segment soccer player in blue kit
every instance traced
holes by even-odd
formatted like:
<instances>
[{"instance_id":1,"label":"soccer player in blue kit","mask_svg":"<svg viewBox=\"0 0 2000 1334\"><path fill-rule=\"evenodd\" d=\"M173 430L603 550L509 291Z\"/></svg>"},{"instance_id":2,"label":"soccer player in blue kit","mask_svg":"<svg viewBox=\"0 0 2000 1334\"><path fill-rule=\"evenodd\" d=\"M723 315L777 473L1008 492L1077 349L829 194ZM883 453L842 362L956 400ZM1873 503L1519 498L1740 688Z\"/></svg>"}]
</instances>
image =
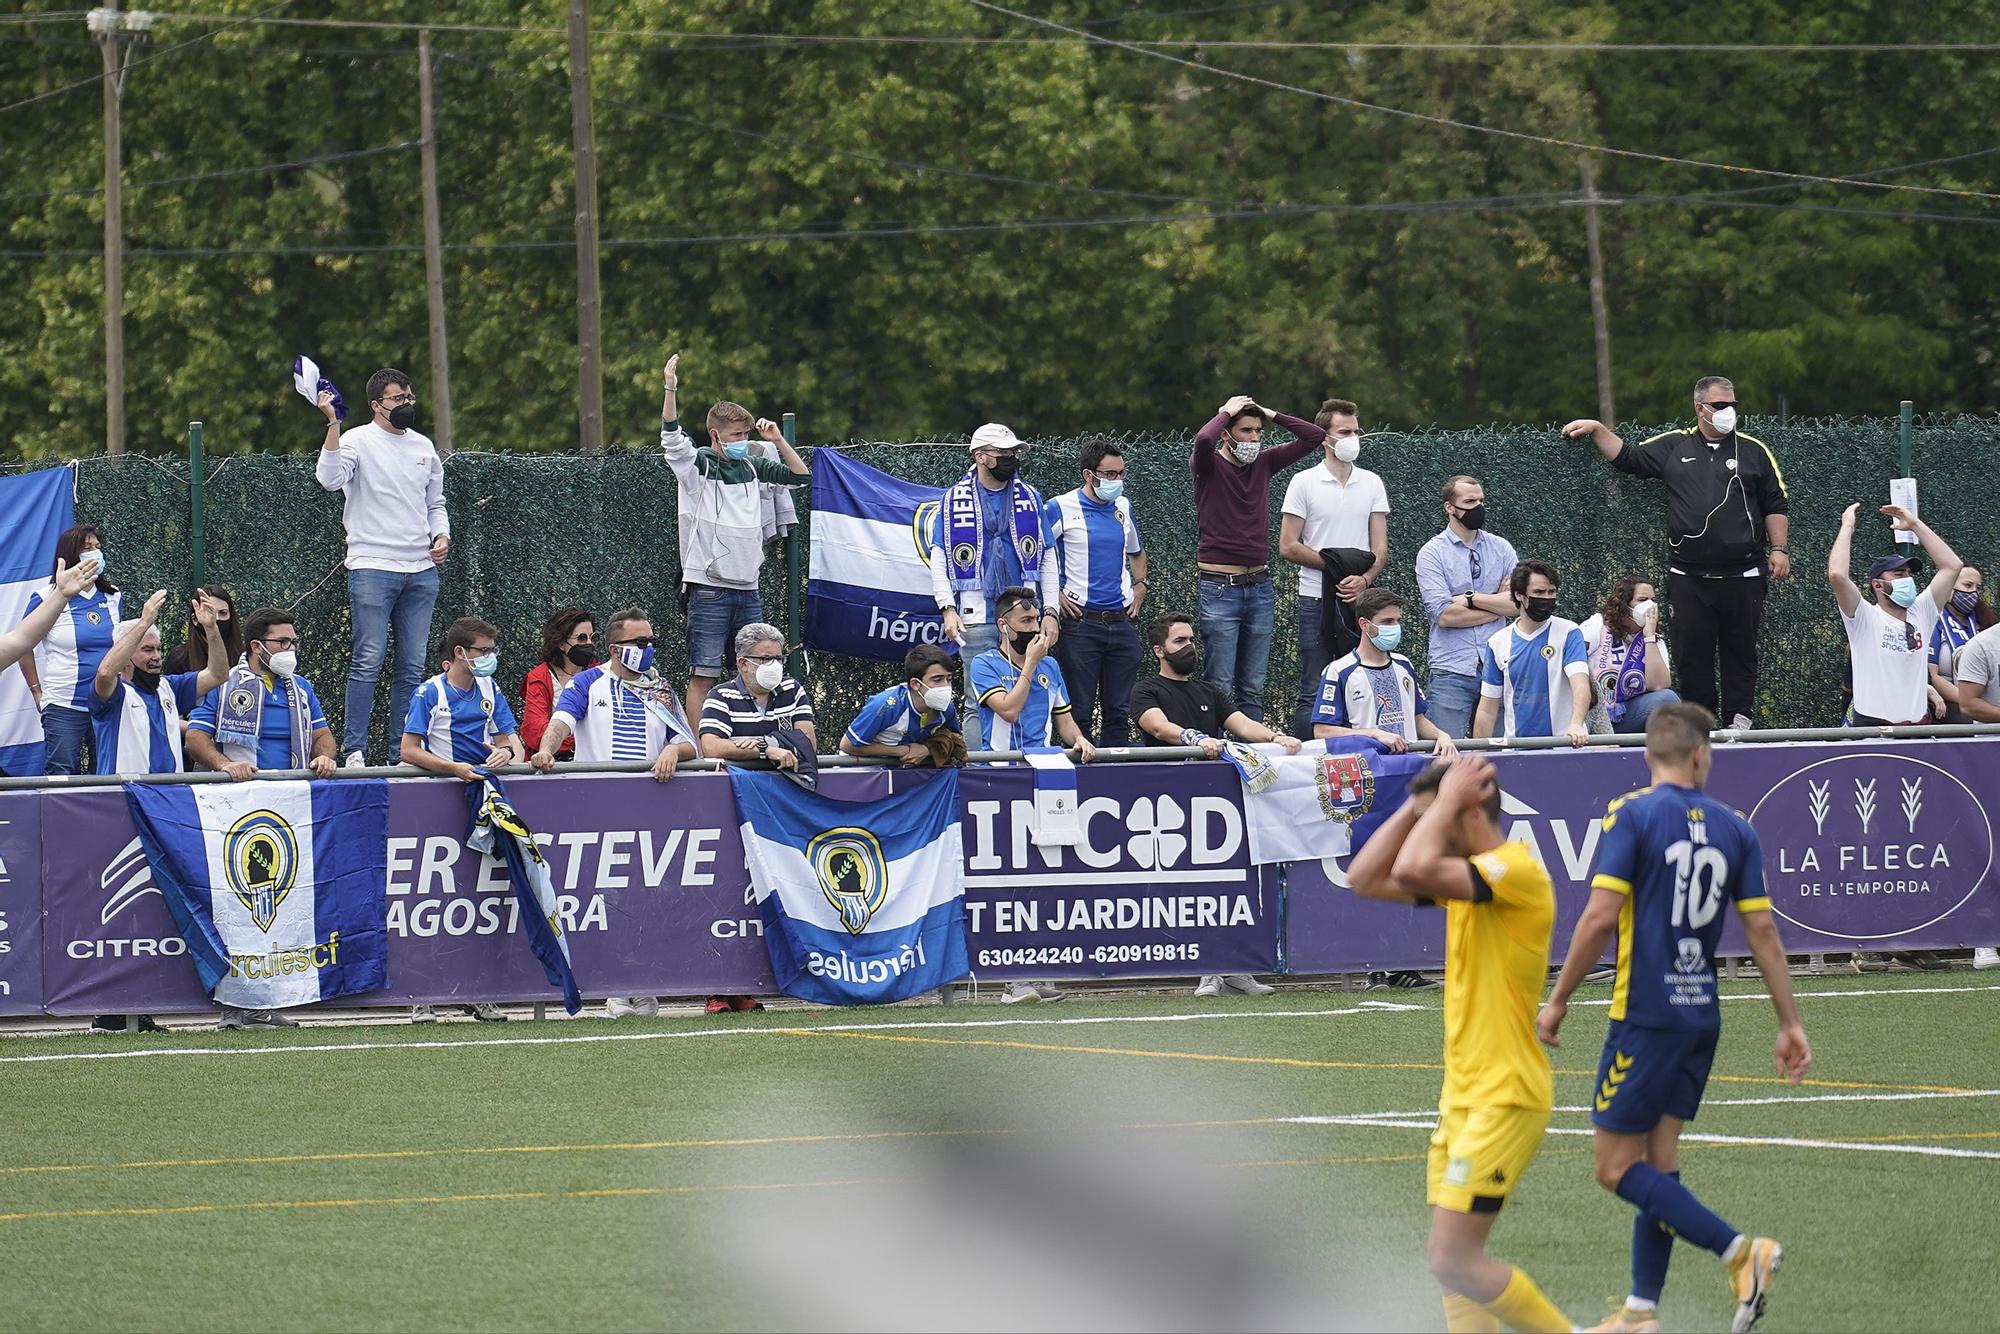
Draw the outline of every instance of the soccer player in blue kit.
<instances>
[{"instance_id":1,"label":"soccer player in blue kit","mask_svg":"<svg viewBox=\"0 0 2000 1334\"><path fill-rule=\"evenodd\" d=\"M1774 1238L1746 1236L1709 1210L1678 1178L1678 1142L1684 1125L1697 1114L1721 1029L1714 958L1723 923L1721 907L1733 900L1778 1016L1776 1067L1796 1086L1812 1061L1763 878L1761 846L1747 819L1702 791L1714 760L1708 736L1715 718L1702 706L1682 703L1658 709L1646 727L1646 758L1652 784L1610 802L1603 820L1591 897L1573 935L1560 977L1536 1022L1542 1041L1556 1047L1568 1000L1617 933L1616 971L1609 1026L1593 1093L1596 1180L1639 1210L1633 1231L1631 1296L1600 1330L1653 1331L1675 1236L1711 1251L1724 1260L1737 1303L1731 1330L1743 1334L1760 1318L1783 1249Z\"/></svg>"}]
</instances>

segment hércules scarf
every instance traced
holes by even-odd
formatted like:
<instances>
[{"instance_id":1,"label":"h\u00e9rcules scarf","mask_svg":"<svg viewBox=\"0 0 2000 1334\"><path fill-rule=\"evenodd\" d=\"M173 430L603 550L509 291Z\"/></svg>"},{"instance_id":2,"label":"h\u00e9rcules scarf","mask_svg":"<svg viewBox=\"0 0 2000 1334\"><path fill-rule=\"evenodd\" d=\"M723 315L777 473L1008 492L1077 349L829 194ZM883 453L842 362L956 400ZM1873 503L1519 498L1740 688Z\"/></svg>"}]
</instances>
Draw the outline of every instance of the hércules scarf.
<instances>
[{"instance_id":1,"label":"h\u00e9rcules scarf","mask_svg":"<svg viewBox=\"0 0 2000 1334\"><path fill-rule=\"evenodd\" d=\"M984 527L984 512L976 468L970 470L943 495L942 505L948 580L953 591L973 591L981 588L980 563L987 537ZM1017 477L1010 480L1014 548L1021 560L1024 583L1032 586L1037 582L1042 554L1040 499L1033 489Z\"/></svg>"}]
</instances>

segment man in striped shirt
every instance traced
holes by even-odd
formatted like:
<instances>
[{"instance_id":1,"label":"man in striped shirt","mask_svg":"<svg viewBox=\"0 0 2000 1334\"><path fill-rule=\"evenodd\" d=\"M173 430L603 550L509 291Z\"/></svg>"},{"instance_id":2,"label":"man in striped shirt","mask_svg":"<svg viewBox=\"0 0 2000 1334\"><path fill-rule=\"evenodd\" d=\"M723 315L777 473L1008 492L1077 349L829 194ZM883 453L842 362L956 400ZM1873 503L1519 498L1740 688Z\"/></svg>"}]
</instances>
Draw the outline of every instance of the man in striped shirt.
<instances>
[{"instance_id":1,"label":"man in striped shirt","mask_svg":"<svg viewBox=\"0 0 2000 1334\"><path fill-rule=\"evenodd\" d=\"M1146 554L1125 491L1126 461L1118 444L1101 436L1085 441L1080 459L1084 486L1046 502L1044 522L1052 554L1058 558L1063 631L1054 648L1080 719L1080 729L1106 746L1126 746L1131 737L1132 695L1141 656L1136 620L1148 589ZM1096 714L1101 696L1103 712L1101 728Z\"/></svg>"},{"instance_id":2,"label":"man in striped shirt","mask_svg":"<svg viewBox=\"0 0 2000 1334\"><path fill-rule=\"evenodd\" d=\"M576 674L558 698L548 726L531 762L539 771L549 772L564 738L575 735L577 762L647 762L658 782L671 778L680 760L696 758L687 718L671 688L656 680L654 635L648 611L630 606L613 614L606 625L608 660ZM677 739L676 728L687 735Z\"/></svg>"},{"instance_id":3,"label":"man in striped shirt","mask_svg":"<svg viewBox=\"0 0 2000 1334\"><path fill-rule=\"evenodd\" d=\"M156 622L168 594L162 589L148 598L138 619L120 624L119 637L100 663L93 682L92 715L95 732L95 772L105 775L184 772L182 722L203 696L223 683L229 667L212 605L199 597L192 602L196 624L208 641L208 665L203 671L161 676L164 657Z\"/></svg>"},{"instance_id":4,"label":"man in striped shirt","mask_svg":"<svg viewBox=\"0 0 2000 1334\"><path fill-rule=\"evenodd\" d=\"M783 634L770 624L755 621L739 630L734 643L737 676L711 689L701 711L700 730L704 752L709 758L726 760L763 759L782 769L796 769L799 757L773 736L781 728L794 729L816 748L816 723L811 703L802 686L785 672Z\"/></svg>"},{"instance_id":5,"label":"man in striped shirt","mask_svg":"<svg viewBox=\"0 0 2000 1334\"><path fill-rule=\"evenodd\" d=\"M1001 645L980 654L972 663L969 674L979 705L983 734L991 751L1013 751L1050 745L1054 736L1078 751L1078 762L1089 762L1096 749L1075 722L1060 665L1048 657L1053 637L1043 625L1034 590L1021 585L1003 591L997 600Z\"/></svg>"}]
</instances>

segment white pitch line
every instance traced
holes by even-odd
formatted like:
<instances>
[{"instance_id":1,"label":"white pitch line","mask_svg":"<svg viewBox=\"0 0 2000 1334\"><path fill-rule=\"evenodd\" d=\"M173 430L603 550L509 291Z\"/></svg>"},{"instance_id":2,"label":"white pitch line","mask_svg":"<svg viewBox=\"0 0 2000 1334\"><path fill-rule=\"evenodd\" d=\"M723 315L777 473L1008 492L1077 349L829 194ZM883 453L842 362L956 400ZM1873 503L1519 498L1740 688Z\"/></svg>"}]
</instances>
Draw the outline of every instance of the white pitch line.
<instances>
[{"instance_id":1,"label":"white pitch line","mask_svg":"<svg viewBox=\"0 0 2000 1334\"><path fill-rule=\"evenodd\" d=\"M1314 1018L1422 1012L1430 1007L1379 1001L1365 1001L1344 1008L1286 1011L1214 1011L1160 1015L1025 1018L833 1024L807 1023L786 1026L730 1027L664 1032L599 1033L543 1037L331 1043L299 1043L294 1045L253 1047L163 1047L132 1050L12 1055L0 1056L0 1063L40 1063L192 1056L232 1056L447 1049L495 1046L536 1046L740 1037L796 1037L802 1033L1175 1023L1273 1018Z\"/></svg>"},{"instance_id":2,"label":"white pitch line","mask_svg":"<svg viewBox=\"0 0 2000 1334\"><path fill-rule=\"evenodd\" d=\"M1856 989L1840 991L1798 991L1793 994L1799 999L1817 999L1948 994L2000 991L2000 984L1942 987L1905 987ZM1722 995L1718 998L1723 1001L1749 1001L1770 999L1769 993L1735 993ZM1573 1007L1606 1007L1613 1003L1609 997L1583 1000L1572 999L1569 1003Z\"/></svg>"},{"instance_id":3,"label":"white pitch line","mask_svg":"<svg viewBox=\"0 0 2000 1334\"><path fill-rule=\"evenodd\" d=\"M1719 1144L1885 1153L1949 1158L2000 1161L2000 1151L1971 1150L1924 1144L1880 1143L1788 1137L1743 1136L1689 1131L1682 1134L1681 1141ZM1393 1114L1338 1116L1299 1116L1279 1118L1282 1123L1433 1131L1436 1126L1435 1113L1428 1118L1389 1119ZM1592 1127L1549 1127L1546 1134L1579 1137L1596 1135Z\"/></svg>"}]
</instances>

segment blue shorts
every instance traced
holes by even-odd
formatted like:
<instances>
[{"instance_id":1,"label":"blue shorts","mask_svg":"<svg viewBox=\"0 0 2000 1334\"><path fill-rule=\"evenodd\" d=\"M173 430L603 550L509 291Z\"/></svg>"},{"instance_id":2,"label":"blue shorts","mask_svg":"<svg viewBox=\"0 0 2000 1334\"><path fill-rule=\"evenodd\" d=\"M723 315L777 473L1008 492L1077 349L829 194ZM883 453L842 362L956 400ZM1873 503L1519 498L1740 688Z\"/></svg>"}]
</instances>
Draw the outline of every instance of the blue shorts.
<instances>
[{"instance_id":1,"label":"blue shorts","mask_svg":"<svg viewBox=\"0 0 2000 1334\"><path fill-rule=\"evenodd\" d=\"M713 678L732 676L736 672L733 638L744 625L764 620L759 591L728 589L693 583L690 587L687 614L687 641L692 675Z\"/></svg>"},{"instance_id":2,"label":"blue shorts","mask_svg":"<svg viewBox=\"0 0 2000 1334\"><path fill-rule=\"evenodd\" d=\"M1713 1060L1720 1029L1657 1029L1612 1020L1601 1057L1594 1092L1592 1121L1597 1127L1617 1133L1647 1133L1666 1115L1691 1122L1698 1111Z\"/></svg>"}]
</instances>

